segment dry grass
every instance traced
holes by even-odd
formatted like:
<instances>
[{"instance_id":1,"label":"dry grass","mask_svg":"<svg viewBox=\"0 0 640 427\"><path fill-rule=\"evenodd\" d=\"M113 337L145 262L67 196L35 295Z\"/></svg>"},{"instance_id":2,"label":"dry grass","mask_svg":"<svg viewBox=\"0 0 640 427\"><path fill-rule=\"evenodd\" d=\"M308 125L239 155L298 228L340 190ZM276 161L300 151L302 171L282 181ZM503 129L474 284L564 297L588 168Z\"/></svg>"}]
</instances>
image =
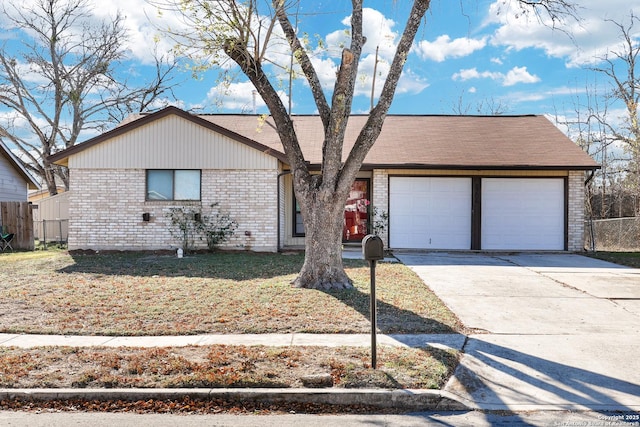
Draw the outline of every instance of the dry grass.
<instances>
[{"instance_id":1,"label":"dry grass","mask_svg":"<svg viewBox=\"0 0 640 427\"><path fill-rule=\"evenodd\" d=\"M369 314L369 268L363 261L345 261L347 272L354 281L357 290L330 292L293 288L289 285L302 265L303 255L231 253L201 254L179 259L173 256L147 253L69 254L63 251L0 253L0 332L102 335L170 335L174 334L308 332L313 333L366 333L370 331ZM381 333L449 333L461 331L462 326L457 319L413 272L401 264L382 264L377 269L378 327Z\"/></svg>"},{"instance_id":2,"label":"dry grass","mask_svg":"<svg viewBox=\"0 0 640 427\"><path fill-rule=\"evenodd\" d=\"M208 388L251 387L302 387L301 377L311 374L331 374L335 387L350 388L358 387L377 388L427 388L436 389L442 386L457 363L457 352L444 350L382 347L378 349L378 370L370 369L370 353L368 349L355 348L233 346L216 345L199 347L144 348L97 348L43 347L30 349L0 348L0 388L32 388L36 387L65 388L181 388L204 387Z\"/></svg>"},{"instance_id":3,"label":"dry grass","mask_svg":"<svg viewBox=\"0 0 640 427\"><path fill-rule=\"evenodd\" d=\"M625 252L603 251L599 251L594 253L587 253L587 255L591 257L600 259L618 264L636 268L640 268L640 252Z\"/></svg>"},{"instance_id":4,"label":"dry grass","mask_svg":"<svg viewBox=\"0 0 640 427\"><path fill-rule=\"evenodd\" d=\"M318 333L369 333L369 269L363 261L345 261L348 273L356 285L355 291L326 292L292 288L290 284L304 260L301 255L226 253L196 255L181 259L166 255L145 253L79 254L52 251L0 254L0 332L120 335L143 335L225 333L313 332ZM227 346L218 345L168 348L93 348L43 347L30 349L0 348L0 387L19 388L54 387L93 388L136 387L302 387L302 376L322 373L331 375L335 387L440 388L457 365L458 352L427 348L421 349L378 347L378 370L370 368L370 350L366 348ZM382 333L449 333L463 330L459 321L409 269L400 264L379 264L377 271L378 325Z\"/></svg>"}]
</instances>

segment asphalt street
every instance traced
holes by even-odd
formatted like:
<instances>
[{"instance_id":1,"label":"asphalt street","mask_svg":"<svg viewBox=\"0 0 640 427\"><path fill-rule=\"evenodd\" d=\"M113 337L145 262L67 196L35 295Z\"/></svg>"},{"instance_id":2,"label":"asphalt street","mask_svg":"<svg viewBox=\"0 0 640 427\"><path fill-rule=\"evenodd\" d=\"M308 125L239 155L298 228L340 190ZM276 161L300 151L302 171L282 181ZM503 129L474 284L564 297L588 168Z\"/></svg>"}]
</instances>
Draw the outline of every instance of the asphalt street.
<instances>
[{"instance_id":1,"label":"asphalt street","mask_svg":"<svg viewBox=\"0 0 640 427\"><path fill-rule=\"evenodd\" d=\"M348 427L380 426L388 427L451 426L461 427L530 426L638 426L638 413L612 413L549 411L540 411L517 414L486 413L478 411L417 413L404 415L309 415L297 414L275 415L230 415L226 414L204 415L139 414L123 413L90 413L76 412L48 413L4 412L0 411L0 425L8 427L60 427L79 426L102 427L202 427L206 426L227 427L321 427L333 426Z\"/></svg>"}]
</instances>

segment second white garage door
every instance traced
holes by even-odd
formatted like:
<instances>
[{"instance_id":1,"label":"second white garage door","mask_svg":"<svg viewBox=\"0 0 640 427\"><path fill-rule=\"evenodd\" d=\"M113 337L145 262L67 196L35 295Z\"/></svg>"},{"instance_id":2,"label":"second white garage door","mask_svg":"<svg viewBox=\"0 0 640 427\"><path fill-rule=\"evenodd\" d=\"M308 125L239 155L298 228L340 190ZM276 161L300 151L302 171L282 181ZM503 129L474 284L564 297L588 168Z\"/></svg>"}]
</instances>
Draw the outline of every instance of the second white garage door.
<instances>
[{"instance_id":1,"label":"second white garage door","mask_svg":"<svg viewBox=\"0 0 640 427\"><path fill-rule=\"evenodd\" d=\"M390 207L389 218L390 246L394 248L421 249L452 249L469 250L471 245L471 178L407 177L390 177Z\"/></svg>"},{"instance_id":2,"label":"second white garage door","mask_svg":"<svg viewBox=\"0 0 640 427\"><path fill-rule=\"evenodd\" d=\"M484 178L482 182L482 200L481 245L483 250L565 250L565 223L564 219L565 201L564 180L556 178L546 179Z\"/></svg>"}]
</instances>

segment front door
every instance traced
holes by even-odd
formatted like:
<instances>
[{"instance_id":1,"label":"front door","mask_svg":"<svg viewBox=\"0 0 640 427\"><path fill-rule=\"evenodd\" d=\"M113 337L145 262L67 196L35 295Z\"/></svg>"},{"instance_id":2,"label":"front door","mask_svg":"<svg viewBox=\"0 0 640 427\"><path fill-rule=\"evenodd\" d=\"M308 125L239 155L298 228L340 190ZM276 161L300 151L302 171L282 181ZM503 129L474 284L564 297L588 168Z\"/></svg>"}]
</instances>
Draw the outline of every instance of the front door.
<instances>
[{"instance_id":1,"label":"front door","mask_svg":"<svg viewBox=\"0 0 640 427\"><path fill-rule=\"evenodd\" d=\"M369 179L356 179L351 189L344 211L343 242L360 242L368 233L370 224L369 223L370 200L369 199Z\"/></svg>"}]
</instances>

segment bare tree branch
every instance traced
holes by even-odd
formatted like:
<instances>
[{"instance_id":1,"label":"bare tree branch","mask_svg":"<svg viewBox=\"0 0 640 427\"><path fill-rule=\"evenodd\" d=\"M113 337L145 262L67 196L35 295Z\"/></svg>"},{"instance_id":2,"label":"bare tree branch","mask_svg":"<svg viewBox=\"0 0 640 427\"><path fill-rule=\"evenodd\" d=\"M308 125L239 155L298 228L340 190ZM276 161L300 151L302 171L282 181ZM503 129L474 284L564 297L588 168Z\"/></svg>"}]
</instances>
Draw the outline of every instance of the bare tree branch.
<instances>
[{"instance_id":1,"label":"bare tree branch","mask_svg":"<svg viewBox=\"0 0 640 427\"><path fill-rule=\"evenodd\" d=\"M326 130L329 126L330 108L324 93L317 73L308 55L306 50L302 45L293 27L290 22L283 2L279 0L273 0L276 5L276 15L291 48L292 53L299 64L310 86L311 91L321 119Z\"/></svg>"},{"instance_id":2,"label":"bare tree branch","mask_svg":"<svg viewBox=\"0 0 640 427\"><path fill-rule=\"evenodd\" d=\"M37 0L34 7L27 9L16 0L3 3L1 10L13 29L19 31L22 38L22 47L16 55L4 47L0 48L0 104L21 118L27 127L0 125L3 133L0 138L6 138L20 151L27 167L42 179L52 194L56 194L59 182L68 187L68 174L60 168L48 162L48 156L60 150L75 145L82 131L94 128L105 129L109 119L117 116L114 111L127 112L149 107L162 96L172 96L172 73L176 64L157 59L155 78L143 87L134 88L116 78L116 67L126 58L123 46L127 36L123 23L124 17L117 15L110 21L97 24L92 23L88 0Z\"/></svg>"}]
</instances>

